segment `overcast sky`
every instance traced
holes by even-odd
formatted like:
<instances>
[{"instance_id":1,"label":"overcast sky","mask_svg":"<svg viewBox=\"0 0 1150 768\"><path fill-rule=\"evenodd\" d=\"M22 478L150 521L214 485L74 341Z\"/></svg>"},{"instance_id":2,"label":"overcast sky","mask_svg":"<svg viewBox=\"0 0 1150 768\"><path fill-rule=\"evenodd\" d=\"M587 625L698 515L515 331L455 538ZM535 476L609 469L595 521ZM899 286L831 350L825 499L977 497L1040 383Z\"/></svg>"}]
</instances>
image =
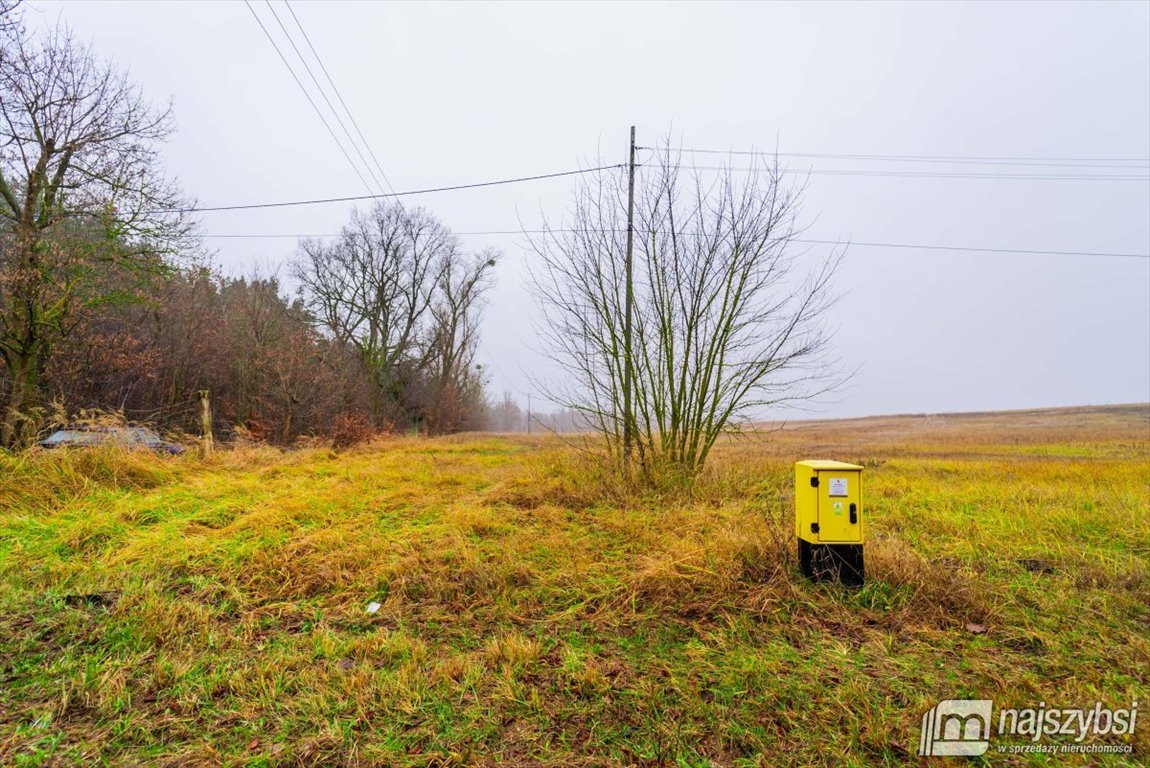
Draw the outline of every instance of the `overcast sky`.
<instances>
[{"instance_id":1,"label":"overcast sky","mask_svg":"<svg viewBox=\"0 0 1150 768\"><path fill-rule=\"evenodd\" d=\"M1114 159L1115 168L791 159L793 168L949 173L1146 175L1150 148L1150 3L749 4L428 4L291 3L396 191L561 171L625 156L628 126L636 124L641 145L670 135L684 147L841 154ZM857 377L824 412L833 415L954 411L1150 400L1150 259L973 253L852 246L838 282L845 295L834 311L836 354ZM172 98L178 129L165 151L169 172L204 206L364 194L361 183L242 2L30 2L24 15L33 27L65 21L101 54L124 66L156 102ZM1067 251L1150 254L1150 184L1146 181L813 175L803 205L811 239ZM489 366L492 394L511 389L523 403L533 375L548 375L531 322L535 310L522 280L527 253L522 235L464 235L467 248L498 247L504 254L484 322L481 360ZM562 219L574 181L560 180L423 196L417 199L458 233L537 226L541 213ZM338 205L201 215L205 235L321 235L338 231L350 208ZM227 273L282 267L295 251L294 237L207 238L205 242ZM294 56L265 3L252 3L289 56ZM294 30L283 3L275 1L281 19Z\"/></svg>"}]
</instances>

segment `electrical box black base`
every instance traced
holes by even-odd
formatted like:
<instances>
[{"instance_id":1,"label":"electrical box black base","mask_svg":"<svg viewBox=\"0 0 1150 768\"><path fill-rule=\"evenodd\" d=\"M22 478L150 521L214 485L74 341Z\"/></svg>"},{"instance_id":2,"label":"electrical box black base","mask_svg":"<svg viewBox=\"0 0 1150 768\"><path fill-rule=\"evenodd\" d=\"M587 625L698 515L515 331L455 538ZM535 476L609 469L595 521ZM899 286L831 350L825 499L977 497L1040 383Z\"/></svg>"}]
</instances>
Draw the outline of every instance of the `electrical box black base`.
<instances>
[{"instance_id":1,"label":"electrical box black base","mask_svg":"<svg viewBox=\"0 0 1150 768\"><path fill-rule=\"evenodd\" d=\"M813 544L800 538L798 542L799 567L802 574L813 581L837 581L846 586L858 587L864 584L864 561L863 544Z\"/></svg>"}]
</instances>

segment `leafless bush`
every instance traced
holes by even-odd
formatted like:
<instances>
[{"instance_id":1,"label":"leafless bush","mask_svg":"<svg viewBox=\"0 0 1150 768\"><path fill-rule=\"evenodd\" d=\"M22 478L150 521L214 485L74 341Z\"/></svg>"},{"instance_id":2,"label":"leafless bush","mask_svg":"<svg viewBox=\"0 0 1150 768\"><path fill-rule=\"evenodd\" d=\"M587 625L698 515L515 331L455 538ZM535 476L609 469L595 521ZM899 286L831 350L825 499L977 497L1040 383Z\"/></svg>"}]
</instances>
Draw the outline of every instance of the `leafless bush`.
<instances>
[{"instance_id":1,"label":"leafless bush","mask_svg":"<svg viewBox=\"0 0 1150 768\"><path fill-rule=\"evenodd\" d=\"M624 432L630 429L645 474L667 465L693 476L702 467L718 435L755 410L806 401L828 390L837 381L827 356L830 337L823 321L835 298L830 283L843 254L835 251L799 279L793 243L802 185L787 185L776 163L740 178L729 168L709 182L698 174L685 180L678 158L667 150L638 174L635 198L633 308L629 332L625 262L628 189L624 176L604 174L577 192L572 223L533 240L537 261L530 278L545 315L545 340L551 356L569 375L569 381L548 387L552 399L587 416L616 456L625 459Z\"/></svg>"}]
</instances>

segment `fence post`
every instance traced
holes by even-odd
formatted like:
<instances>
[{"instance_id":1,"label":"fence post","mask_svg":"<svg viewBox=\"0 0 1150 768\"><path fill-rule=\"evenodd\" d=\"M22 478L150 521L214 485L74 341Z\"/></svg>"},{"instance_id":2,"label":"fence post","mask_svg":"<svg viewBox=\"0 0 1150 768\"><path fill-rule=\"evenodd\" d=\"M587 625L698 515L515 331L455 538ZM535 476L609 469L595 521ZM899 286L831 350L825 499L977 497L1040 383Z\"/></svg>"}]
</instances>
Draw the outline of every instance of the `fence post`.
<instances>
[{"instance_id":1,"label":"fence post","mask_svg":"<svg viewBox=\"0 0 1150 768\"><path fill-rule=\"evenodd\" d=\"M201 409L202 453L204 458L209 457L213 451L212 418L211 413L210 394L210 390L201 390L199 393Z\"/></svg>"}]
</instances>

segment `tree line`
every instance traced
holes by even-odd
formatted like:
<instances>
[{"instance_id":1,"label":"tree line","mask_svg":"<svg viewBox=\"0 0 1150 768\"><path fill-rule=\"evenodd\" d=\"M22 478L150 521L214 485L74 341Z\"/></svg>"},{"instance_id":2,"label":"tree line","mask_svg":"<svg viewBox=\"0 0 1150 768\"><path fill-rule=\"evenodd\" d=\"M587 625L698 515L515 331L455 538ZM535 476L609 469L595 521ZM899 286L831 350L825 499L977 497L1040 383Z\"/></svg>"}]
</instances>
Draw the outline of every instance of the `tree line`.
<instances>
[{"instance_id":1,"label":"tree line","mask_svg":"<svg viewBox=\"0 0 1150 768\"><path fill-rule=\"evenodd\" d=\"M497 253L466 253L453 233L428 210L384 202L354 214L334 242L303 241L289 271L299 288L290 296L275 276L226 277L212 267L198 245L190 200L162 173L159 147L172 131L171 109L154 107L125 75L78 41L62 26L40 36L27 33L11 0L1 0L0 43L0 445L11 448L29 444L51 422L91 408L118 410L134 420L194 431L196 392L211 390L217 427L284 444L306 434L350 441L379 430L409 430L442 433L478 427L485 414L482 370L475 360L479 318Z\"/></svg>"}]
</instances>

